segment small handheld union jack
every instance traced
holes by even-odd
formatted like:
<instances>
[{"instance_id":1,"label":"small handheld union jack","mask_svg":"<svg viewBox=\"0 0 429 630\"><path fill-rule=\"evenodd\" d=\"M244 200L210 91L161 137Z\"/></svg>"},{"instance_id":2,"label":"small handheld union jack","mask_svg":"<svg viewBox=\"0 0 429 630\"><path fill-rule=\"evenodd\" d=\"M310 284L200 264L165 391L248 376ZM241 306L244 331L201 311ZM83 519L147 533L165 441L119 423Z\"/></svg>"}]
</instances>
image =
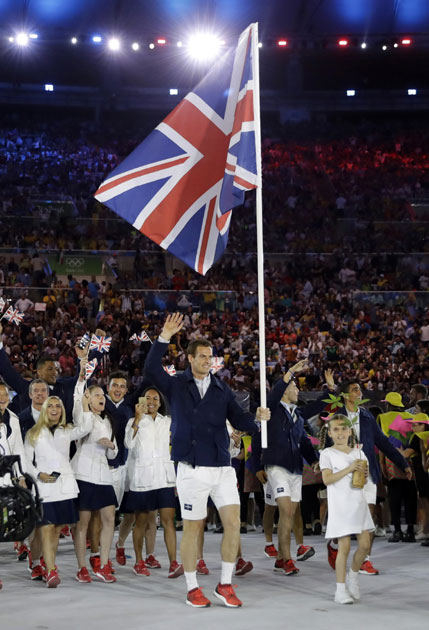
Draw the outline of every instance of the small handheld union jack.
<instances>
[{"instance_id":1,"label":"small handheld union jack","mask_svg":"<svg viewBox=\"0 0 429 630\"><path fill-rule=\"evenodd\" d=\"M24 317L24 313L20 312L18 309L14 309L11 305L3 315L1 319L5 319L19 326L21 322L22 322Z\"/></svg>"},{"instance_id":2,"label":"small handheld union jack","mask_svg":"<svg viewBox=\"0 0 429 630\"><path fill-rule=\"evenodd\" d=\"M212 365L210 370L213 374L222 369L224 365L224 361L223 357L212 357Z\"/></svg>"},{"instance_id":3,"label":"small handheld union jack","mask_svg":"<svg viewBox=\"0 0 429 630\"><path fill-rule=\"evenodd\" d=\"M85 380L88 380L92 375L96 368L98 364L98 362L97 358L94 358L86 364L85 369Z\"/></svg>"},{"instance_id":4,"label":"small handheld union jack","mask_svg":"<svg viewBox=\"0 0 429 630\"><path fill-rule=\"evenodd\" d=\"M135 333L131 336L130 341L136 341L145 342L150 341L148 342L153 343L150 338L146 332L147 331L142 330L140 334L135 334Z\"/></svg>"},{"instance_id":5,"label":"small handheld union jack","mask_svg":"<svg viewBox=\"0 0 429 630\"><path fill-rule=\"evenodd\" d=\"M91 338L89 349L92 350L97 350L100 352L109 352L112 339L111 337L107 337L99 336L93 334Z\"/></svg>"},{"instance_id":6,"label":"small handheld union jack","mask_svg":"<svg viewBox=\"0 0 429 630\"><path fill-rule=\"evenodd\" d=\"M174 365L171 365L167 366L163 366L164 370L170 375L172 376L176 374L176 371Z\"/></svg>"},{"instance_id":7,"label":"small handheld union jack","mask_svg":"<svg viewBox=\"0 0 429 630\"><path fill-rule=\"evenodd\" d=\"M3 312L5 305L6 304L4 299L0 297L0 313Z\"/></svg>"}]
</instances>

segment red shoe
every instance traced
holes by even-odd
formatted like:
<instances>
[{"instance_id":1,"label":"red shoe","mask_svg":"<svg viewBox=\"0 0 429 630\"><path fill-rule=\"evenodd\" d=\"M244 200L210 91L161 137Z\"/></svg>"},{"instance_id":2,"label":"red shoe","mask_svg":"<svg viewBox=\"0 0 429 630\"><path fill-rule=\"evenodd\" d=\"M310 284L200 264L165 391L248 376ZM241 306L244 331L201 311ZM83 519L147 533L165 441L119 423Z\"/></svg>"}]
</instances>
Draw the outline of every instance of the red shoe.
<instances>
[{"instance_id":1,"label":"red shoe","mask_svg":"<svg viewBox=\"0 0 429 630\"><path fill-rule=\"evenodd\" d=\"M204 560L205 559L200 559L197 564L196 569L197 574L202 575L208 575L211 573L210 572Z\"/></svg>"},{"instance_id":2,"label":"red shoe","mask_svg":"<svg viewBox=\"0 0 429 630\"><path fill-rule=\"evenodd\" d=\"M60 538L69 537L70 535L70 529L68 525L65 525L61 530L60 534Z\"/></svg>"},{"instance_id":3,"label":"red shoe","mask_svg":"<svg viewBox=\"0 0 429 630\"><path fill-rule=\"evenodd\" d=\"M1 579L0 582L0 591L2 589L3 585Z\"/></svg>"},{"instance_id":4,"label":"red shoe","mask_svg":"<svg viewBox=\"0 0 429 630\"><path fill-rule=\"evenodd\" d=\"M116 560L119 565L123 566L127 565L126 564L125 547L119 547L117 542L116 544Z\"/></svg>"},{"instance_id":5,"label":"red shoe","mask_svg":"<svg viewBox=\"0 0 429 630\"><path fill-rule=\"evenodd\" d=\"M46 586L49 588L56 588L61 582L58 573L56 569L52 570L46 574L45 578L46 582Z\"/></svg>"},{"instance_id":6,"label":"red shoe","mask_svg":"<svg viewBox=\"0 0 429 630\"><path fill-rule=\"evenodd\" d=\"M109 559L108 562L109 567L112 574L115 574L115 570L112 560Z\"/></svg>"},{"instance_id":7,"label":"red shoe","mask_svg":"<svg viewBox=\"0 0 429 630\"><path fill-rule=\"evenodd\" d=\"M84 583L88 583L92 582L92 579L86 567L82 567L78 572L76 576L76 580L79 582Z\"/></svg>"},{"instance_id":8,"label":"red shoe","mask_svg":"<svg viewBox=\"0 0 429 630\"><path fill-rule=\"evenodd\" d=\"M89 560L93 573L95 574L100 570L101 566L101 559L99 555L95 555L97 556L91 556Z\"/></svg>"},{"instance_id":9,"label":"red shoe","mask_svg":"<svg viewBox=\"0 0 429 630\"><path fill-rule=\"evenodd\" d=\"M90 549L91 545L90 541L87 537L86 544L86 549Z\"/></svg>"},{"instance_id":10,"label":"red shoe","mask_svg":"<svg viewBox=\"0 0 429 630\"><path fill-rule=\"evenodd\" d=\"M275 572L283 572L284 568L284 560L282 559L277 559L274 565L273 570Z\"/></svg>"},{"instance_id":11,"label":"red shoe","mask_svg":"<svg viewBox=\"0 0 429 630\"><path fill-rule=\"evenodd\" d=\"M186 604L192 607L200 608L207 607L211 607L211 602L204 595L201 589L198 587L188 591L187 595Z\"/></svg>"},{"instance_id":12,"label":"red shoe","mask_svg":"<svg viewBox=\"0 0 429 630\"><path fill-rule=\"evenodd\" d=\"M237 559L235 574L237 576L242 576L249 572L253 570L253 565L250 561L246 561L245 559L241 557Z\"/></svg>"},{"instance_id":13,"label":"red shoe","mask_svg":"<svg viewBox=\"0 0 429 630\"><path fill-rule=\"evenodd\" d=\"M267 557L272 558L276 558L278 552L273 543L269 543L271 544L266 545L264 551L264 553Z\"/></svg>"},{"instance_id":14,"label":"red shoe","mask_svg":"<svg viewBox=\"0 0 429 630\"><path fill-rule=\"evenodd\" d=\"M295 565L292 559L290 559L284 561L283 568L284 574L288 576L296 574L300 571L299 570Z\"/></svg>"},{"instance_id":15,"label":"red shoe","mask_svg":"<svg viewBox=\"0 0 429 630\"><path fill-rule=\"evenodd\" d=\"M142 560L135 564L133 568L133 572L137 575L148 576L150 576L150 573L146 566L145 562Z\"/></svg>"},{"instance_id":16,"label":"red shoe","mask_svg":"<svg viewBox=\"0 0 429 630\"><path fill-rule=\"evenodd\" d=\"M183 565L178 563L177 561L173 561L170 566L169 572L168 574L168 578L176 578L184 574L184 570Z\"/></svg>"},{"instance_id":17,"label":"red shoe","mask_svg":"<svg viewBox=\"0 0 429 630\"><path fill-rule=\"evenodd\" d=\"M241 607L242 603L236 595L232 584L225 584L223 585L219 583L214 591L214 595L223 602L225 606L230 607Z\"/></svg>"},{"instance_id":18,"label":"red shoe","mask_svg":"<svg viewBox=\"0 0 429 630\"><path fill-rule=\"evenodd\" d=\"M359 571L360 574L371 575L379 575L379 571L373 567L372 563L368 558L362 565Z\"/></svg>"},{"instance_id":19,"label":"red shoe","mask_svg":"<svg viewBox=\"0 0 429 630\"><path fill-rule=\"evenodd\" d=\"M98 569L95 573L96 577L97 577L101 580L108 583L112 583L117 581L115 576L112 573L110 568L108 564L107 564L103 566L104 567Z\"/></svg>"},{"instance_id":20,"label":"red shoe","mask_svg":"<svg viewBox=\"0 0 429 630\"><path fill-rule=\"evenodd\" d=\"M44 571L43 567L39 564L39 565L34 566L31 573L31 580L35 580L42 581L44 578Z\"/></svg>"},{"instance_id":21,"label":"red shoe","mask_svg":"<svg viewBox=\"0 0 429 630\"><path fill-rule=\"evenodd\" d=\"M314 548L310 546L301 545L298 547L297 554L297 561L304 561L310 558L315 555L315 551Z\"/></svg>"},{"instance_id":22,"label":"red shoe","mask_svg":"<svg viewBox=\"0 0 429 630\"><path fill-rule=\"evenodd\" d=\"M159 561L157 560L153 554L151 554L145 559L145 563L149 568L154 569L160 569L161 565Z\"/></svg>"},{"instance_id":23,"label":"red shoe","mask_svg":"<svg viewBox=\"0 0 429 630\"><path fill-rule=\"evenodd\" d=\"M18 542L16 549L17 555L18 557L18 561L23 561L27 559L29 553L29 549L25 543L20 544L20 546Z\"/></svg>"},{"instance_id":24,"label":"red shoe","mask_svg":"<svg viewBox=\"0 0 429 630\"><path fill-rule=\"evenodd\" d=\"M338 549L334 549L331 544L331 541L328 541L327 545L328 555L328 562L332 569L335 570L336 560L338 553Z\"/></svg>"}]
</instances>

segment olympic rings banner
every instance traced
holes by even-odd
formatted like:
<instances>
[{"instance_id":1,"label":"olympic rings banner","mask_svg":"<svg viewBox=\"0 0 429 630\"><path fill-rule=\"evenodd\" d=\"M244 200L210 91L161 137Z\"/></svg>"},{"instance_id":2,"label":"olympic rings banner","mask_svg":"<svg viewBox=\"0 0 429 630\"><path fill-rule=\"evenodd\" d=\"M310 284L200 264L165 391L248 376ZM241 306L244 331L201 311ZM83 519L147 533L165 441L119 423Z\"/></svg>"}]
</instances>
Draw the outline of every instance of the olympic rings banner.
<instances>
[{"instance_id":1,"label":"olympic rings banner","mask_svg":"<svg viewBox=\"0 0 429 630\"><path fill-rule=\"evenodd\" d=\"M60 260L58 256L50 255L48 257L48 261L52 270L56 272L57 276L71 274L74 276L83 276L100 275L102 272L102 260L100 256L92 256L64 254Z\"/></svg>"}]
</instances>

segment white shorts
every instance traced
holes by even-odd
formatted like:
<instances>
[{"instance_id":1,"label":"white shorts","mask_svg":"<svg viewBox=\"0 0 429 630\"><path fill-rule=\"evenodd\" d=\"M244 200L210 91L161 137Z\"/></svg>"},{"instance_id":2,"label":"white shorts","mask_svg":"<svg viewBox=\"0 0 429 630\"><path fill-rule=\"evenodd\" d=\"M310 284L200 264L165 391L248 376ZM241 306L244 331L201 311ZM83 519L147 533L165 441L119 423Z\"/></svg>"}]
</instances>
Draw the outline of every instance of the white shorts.
<instances>
[{"instance_id":1,"label":"white shorts","mask_svg":"<svg viewBox=\"0 0 429 630\"><path fill-rule=\"evenodd\" d=\"M302 475L289 472L288 470L280 466L267 466L266 471L268 478L268 482L271 492L265 493L266 495L271 493L275 500L280 497L289 497L292 502L301 502L302 486ZM267 503L270 505L274 505L275 503Z\"/></svg>"},{"instance_id":2,"label":"white shorts","mask_svg":"<svg viewBox=\"0 0 429 630\"><path fill-rule=\"evenodd\" d=\"M240 505L240 501L237 486L237 479L235 469L230 466L220 467L208 467L198 466L194 468L190 465L179 461L176 484L183 520L200 520L207 517L207 501L210 496L217 509L227 505Z\"/></svg>"},{"instance_id":3,"label":"white shorts","mask_svg":"<svg viewBox=\"0 0 429 630\"><path fill-rule=\"evenodd\" d=\"M125 483L127 466L125 465L114 468L111 469L112 477L113 480L112 483L116 496L119 507L121 504L125 489Z\"/></svg>"},{"instance_id":4,"label":"white shorts","mask_svg":"<svg viewBox=\"0 0 429 630\"><path fill-rule=\"evenodd\" d=\"M364 487L363 489L365 498L368 504L376 505L377 491L377 486L372 480L371 475L369 475L368 478L367 482Z\"/></svg>"}]
</instances>

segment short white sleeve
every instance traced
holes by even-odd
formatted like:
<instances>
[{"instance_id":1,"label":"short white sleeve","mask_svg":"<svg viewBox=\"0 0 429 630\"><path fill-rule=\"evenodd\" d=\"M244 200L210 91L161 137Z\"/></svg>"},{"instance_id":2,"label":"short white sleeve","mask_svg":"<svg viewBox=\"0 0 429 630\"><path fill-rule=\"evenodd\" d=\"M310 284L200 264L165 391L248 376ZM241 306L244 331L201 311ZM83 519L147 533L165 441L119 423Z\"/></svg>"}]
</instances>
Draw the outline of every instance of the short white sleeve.
<instances>
[{"instance_id":1,"label":"short white sleeve","mask_svg":"<svg viewBox=\"0 0 429 630\"><path fill-rule=\"evenodd\" d=\"M329 448L323 450L320 455L319 464L321 470L326 469L328 469L333 470L333 466L330 457L330 453Z\"/></svg>"}]
</instances>

